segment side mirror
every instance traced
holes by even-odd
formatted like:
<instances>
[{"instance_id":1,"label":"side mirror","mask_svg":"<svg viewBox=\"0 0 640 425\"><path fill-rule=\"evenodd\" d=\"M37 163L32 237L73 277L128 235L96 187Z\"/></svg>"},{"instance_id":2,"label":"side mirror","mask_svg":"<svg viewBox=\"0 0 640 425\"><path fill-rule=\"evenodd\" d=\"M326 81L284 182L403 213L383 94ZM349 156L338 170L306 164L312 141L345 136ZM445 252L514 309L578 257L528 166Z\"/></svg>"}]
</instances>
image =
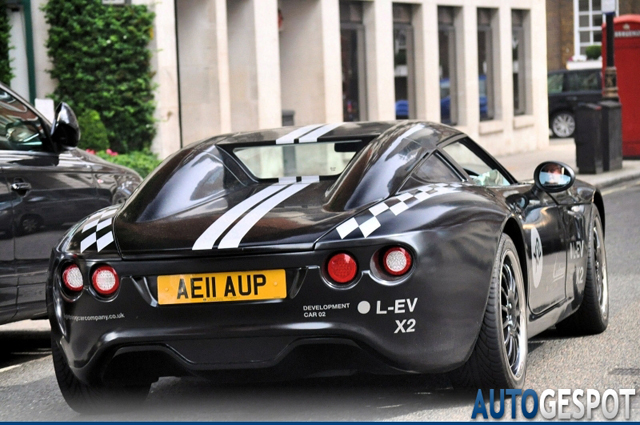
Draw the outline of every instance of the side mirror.
<instances>
[{"instance_id":1,"label":"side mirror","mask_svg":"<svg viewBox=\"0 0 640 425\"><path fill-rule=\"evenodd\" d=\"M575 174L572 168L564 163L550 161L548 162L544 162L537 167L534 173L534 178L536 186L543 191L550 193L555 193L564 191L570 188L575 181Z\"/></svg>"},{"instance_id":2,"label":"side mirror","mask_svg":"<svg viewBox=\"0 0 640 425\"><path fill-rule=\"evenodd\" d=\"M55 119L51 131L51 138L56 145L63 147L76 147L81 137L81 133L76 116L72 109L66 103L62 102L57 106L55 113Z\"/></svg>"}]
</instances>

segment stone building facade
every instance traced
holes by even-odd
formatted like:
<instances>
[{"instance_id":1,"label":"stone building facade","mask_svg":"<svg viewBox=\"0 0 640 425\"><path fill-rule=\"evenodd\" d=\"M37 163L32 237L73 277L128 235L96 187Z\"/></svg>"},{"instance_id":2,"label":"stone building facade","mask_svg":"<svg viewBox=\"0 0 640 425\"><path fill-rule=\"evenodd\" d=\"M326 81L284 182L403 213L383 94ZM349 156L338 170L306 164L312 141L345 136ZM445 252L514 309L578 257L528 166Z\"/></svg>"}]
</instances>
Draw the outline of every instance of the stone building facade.
<instances>
[{"instance_id":1,"label":"stone building facade","mask_svg":"<svg viewBox=\"0 0 640 425\"><path fill-rule=\"evenodd\" d=\"M294 112L295 125L361 120L423 119L455 125L497 155L534 150L548 145L547 66L546 7L550 1L534 0L328 0L130 0L134 4L146 4L157 12L152 47L156 84L158 133L152 149L163 158L187 144L221 133L282 126L283 110ZM55 84L44 71L49 66L44 45L47 31L39 4L46 0L31 0L35 47L35 95L40 98L51 92Z\"/></svg>"}]
</instances>

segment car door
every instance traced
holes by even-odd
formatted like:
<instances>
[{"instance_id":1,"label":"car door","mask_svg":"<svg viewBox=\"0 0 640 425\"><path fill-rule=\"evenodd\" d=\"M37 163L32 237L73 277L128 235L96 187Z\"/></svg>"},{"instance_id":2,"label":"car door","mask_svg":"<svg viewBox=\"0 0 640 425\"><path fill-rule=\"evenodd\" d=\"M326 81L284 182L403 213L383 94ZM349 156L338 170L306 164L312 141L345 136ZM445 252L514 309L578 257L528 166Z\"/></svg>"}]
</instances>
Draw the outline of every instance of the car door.
<instances>
[{"instance_id":1,"label":"car door","mask_svg":"<svg viewBox=\"0 0 640 425\"><path fill-rule=\"evenodd\" d=\"M68 152L56 153L43 120L27 105L7 92L0 90L0 166L9 191L9 197L12 209L11 217L13 236L13 265L17 279L16 320L45 312L44 287L51 250L58 242L69 227L79 220L97 209L95 186L90 165Z\"/></svg>"},{"instance_id":2,"label":"car door","mask_svg":"<svg viewBox=\"0 0 640 425\"><path fill-rule=\"evenodd\" d=\"M590 70L567 72L565 76L565 92L566 98L571 107L574 112L580 103L597 103L602 99L601 74L599 69Z\"/></svg>"},{"instance_id":3,"label":"car door","mask_svg":"<svg viewBox=\"0 0 640 425\"><path fill-rule=\"evenodd\" d=\"M15 273L15 267L13 262L14 252L12 205L12 194L3 175L0 174L0 324L8 322L14 317L16 309L17 289L17 277ZM2 152L0 152L0 157L2 156Z\"/></svg>"},{"instance_id":4,"label":"car door","mask_svg":"<svg viewBox=\"0 0 640 425\"><path fill-rule=\"evenodd\" d=\"M528 280L528 301L530 309L535 313L541 313L560 302L566 298L565 281L567 254L567 241L563 224L563 211L551 196L541 191L533 190L532 183L520 184L506 172L502 166L469 138L444 146L443 151L462 167L469 176L470 181L478 185L487 187L502 194L516 213L520 214L523 226L526 249Z\"/></svg>"}]
</instances>

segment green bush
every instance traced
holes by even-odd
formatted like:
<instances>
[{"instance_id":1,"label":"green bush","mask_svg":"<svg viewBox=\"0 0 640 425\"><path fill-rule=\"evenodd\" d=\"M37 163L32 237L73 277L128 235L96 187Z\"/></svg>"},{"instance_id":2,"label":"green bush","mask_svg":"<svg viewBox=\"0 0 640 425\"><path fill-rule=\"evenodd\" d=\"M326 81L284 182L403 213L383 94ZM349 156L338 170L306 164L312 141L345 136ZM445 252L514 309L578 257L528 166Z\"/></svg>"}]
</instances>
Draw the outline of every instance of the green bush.
<instances>
[{"instance_id":1,"label":"green bush","mask_svg":"<svg viewBox=\"0 0 640 425\"><path fill-rule=\"evenodd\" d=\"M110 162L130 168L134 169L137 172L144 178L158 166L161 162L154 154L147 150L143 151L135 151L125 154L117 154L109 153L104 151L96 152L97 156Z\"/></svg>"},{"instance_id":2,"label":"green bush","mask_svg":"<svg viewBox=\"0 0 640 425\"><path fill-rule=\"evenodd\" d=\"M601 50L602 50L600 45L591 45L586 48L586 55L587 59L592 60L596 60L601 57Z\"/></svg>"},{"instance_id":3,"label":"green bush","mask_svg":"<svg viewBox=\"0 0 640 425\"><path fill-rule=\"evenodd\" d=\"M11 27L7 11L6 0L0 0L0 11L4 13L0 13L0 81L8 85L9 85L14 76L11 68L9 52L12 47L10 45L10 35Z\"/></svg>"},{"instance_id":4,"label":"green bush","mask_svg":"<svg viewBox=\"0 0 640 425\"><path fill-rule=\"evenodd\" d=\"M81 132L81 138L78 146L82 149L88 149L96 151L105 151L110 147L107 130L105 126L101 120L98 112L92 109L88 109L78 116L78 121Z\"/></svg>"},{"instance_id":5,"label":"green bush","mask_svg":"<svg viewBox=\"0 0 640 425\"><path fill-rule=\"evenodd\" d=\"M48 0L43 9L50 28L47 43L48 53L53 65L50 74L58 83L52 96L57 102L64 101L78 111L97 110L107 130L111 148L121 153L147 149L156 133L154 115L155 107L150 59L152 55L147 46L151 40L154 15L145 5L125 6L104 6L100 0Z\"/></svg>"}]
</instances>

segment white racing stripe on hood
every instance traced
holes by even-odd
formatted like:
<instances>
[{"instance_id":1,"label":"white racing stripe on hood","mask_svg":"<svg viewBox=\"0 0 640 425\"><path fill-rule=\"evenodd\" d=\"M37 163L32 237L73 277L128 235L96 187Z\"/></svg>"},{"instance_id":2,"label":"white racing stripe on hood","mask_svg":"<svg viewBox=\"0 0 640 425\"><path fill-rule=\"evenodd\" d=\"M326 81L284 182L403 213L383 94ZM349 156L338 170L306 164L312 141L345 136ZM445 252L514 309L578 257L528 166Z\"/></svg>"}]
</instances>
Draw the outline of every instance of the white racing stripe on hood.
<instances>
[{"instance_id":1,"label":"white racing stripe on hood","mask_svg":"<svg viewBox=\"0 0 640 425\"><path fill-rule=\"evenodd\" d=\"M253 207L272 195L282 190L287 186L276 184L266 188L246 199L229 210L217 219L214 223L209 226L196 241L193 246L192 250L207 250L212 249L218 239L226 230L230 226L245 213Z\"/></svg>"},{"instance_id":2,"label":"white racing stripe on hood","mask_svg":"<svg viewBox=\"0 0 640 425\"><path fill-rule=\"evenodd\" d=\"M321 127L309 133L304 136L299 138L299 143L306 143L317 142L319 137L320 137L342 125L344 123L335 123L333 124L328 124Z\"/></svg>"},{"instance_id":3,"label":"white racing stripe on hood","mask_svg":"<svg viewBox=\"0 0 640 425\"><path fill-rule=\"evenodd\" d=\"M294 143L295 139L300 137L313 130L321 126L320 124L315 124L313 125L308 125L295 130L277 139L276 140L276 144L290 144Z\"/></svg>"},{"instance_id":4,"label":"white racing stripe on hood","mask_svg":"<svg viewBox=\"0 0 640 425\"><path fill-rule=\"evenodd\" d=\"M245 235L253 228L255 224L274 208L281 203L308 186L310 185L300 183L289 186L284 190L275 195L256 207L248 213L227 233L218 246L219 249L237 248Z\"/></svg>"}]
</instances>

